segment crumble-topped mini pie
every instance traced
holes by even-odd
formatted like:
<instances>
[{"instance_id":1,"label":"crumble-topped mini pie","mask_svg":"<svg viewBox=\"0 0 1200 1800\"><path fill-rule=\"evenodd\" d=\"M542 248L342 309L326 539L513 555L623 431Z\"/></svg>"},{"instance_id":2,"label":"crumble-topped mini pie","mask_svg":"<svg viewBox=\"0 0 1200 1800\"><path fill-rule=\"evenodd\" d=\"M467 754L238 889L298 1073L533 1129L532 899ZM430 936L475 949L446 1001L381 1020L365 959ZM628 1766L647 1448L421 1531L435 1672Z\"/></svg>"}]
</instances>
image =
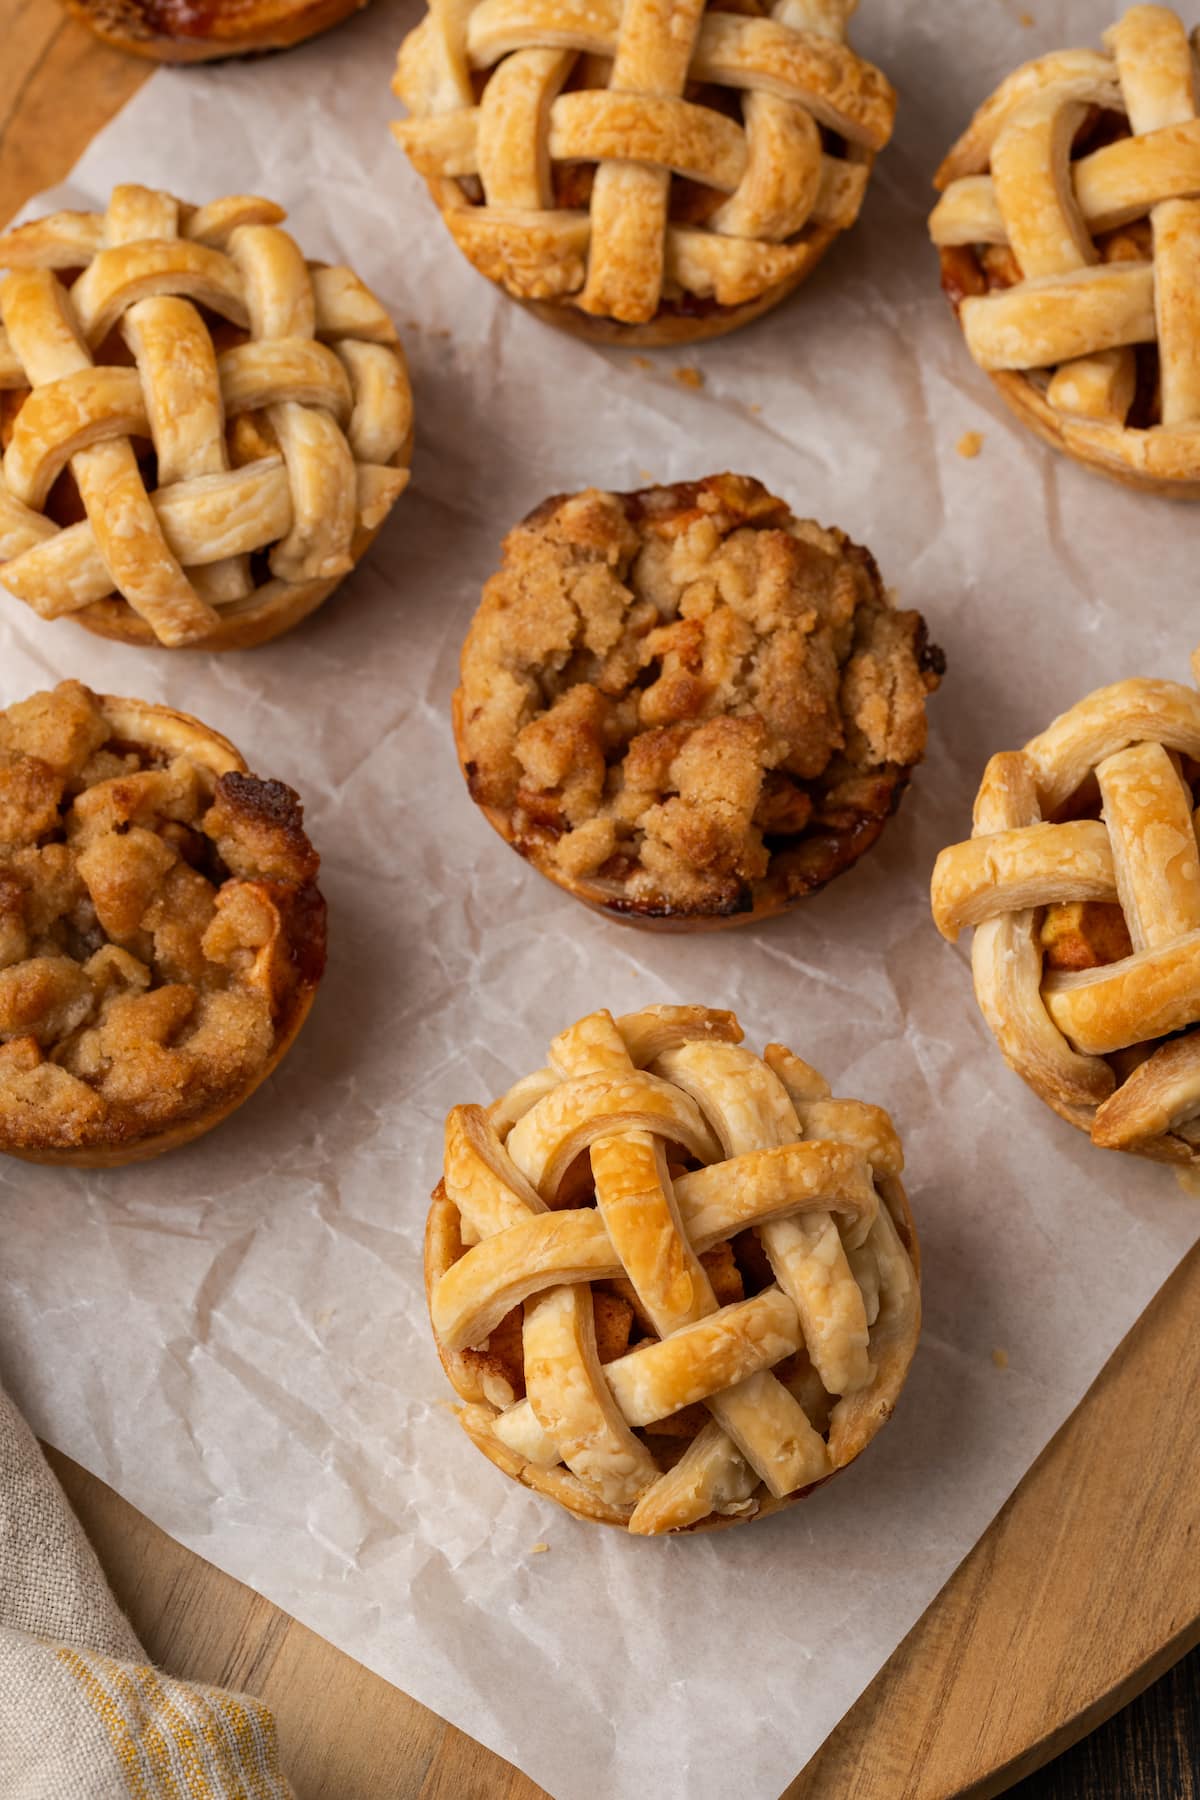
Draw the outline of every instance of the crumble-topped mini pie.
<instances>
[{"instance_id":1,"label":"crumble-topped mini pie","mask_svg":"<svg viewBox=\"0 0 1200 1800\"><path fill-rule=\"evenodd\" d=\"M852 0L499 0L463 6L431 0L429 13L401 47L393 87L413 117L392 129L432 193L459 247L480 271L549 322L590 337L637 344L677 343L719 335L767 311L802 281L831 243L858 215L875 155L892 135L896 95L881 72L851 52L844 39Z\"/></svg>"},{"instance_id":2,"label":"crumble-topped mini pie","mask_svg":"<svg viewBox=\"0 0 1200 1800\"><path fill-rule=\"evenodd\" d=\"M191 63L289 48L327 30L366 4L368 0L66 0L68 10L105 42L125 52L152 60L175 63Z\"/></svg>"},{"instance_id":3,"label":"crumble-topped mini pie","mask_svg":"<svg viewBox=\"0 0 1200 1800\"><path fill-rule=\"evenodd\" d=\"M426 1288L439 1357L461 1399L460 1422L477 1446L506 1473L583 1517L648 1535L729 1525L769 1514L810 1492L858 1456L893 1412L921 1327L916 1234L901 1179L902 1148L886 1111L832 1095L824 1078L779 1043L754 1056L733 1013L692 1006L653 1006L617 1019L604 1010L582 1019L552 1042L549 1063L488 1107L456 1106L446 1121L445 1175L435 1192L426 1234Z\"/></svg>"},{"instance_id":4,"label":"crumble-topped mini pie","mask_svg":"<svg viewBox=\"0 0 1200 1800\"><path fill-rule=\"evenodd\" d=\"M286 1053L309 1011L325 962L325 905L315 883L319 860L303 831L299 799L288 786L251 775L238 751L218 733L165 706L94 694L76 681L0 710L0 1150L37 1161L110 1166L155 1155L205 1132L249 1097Z\"/></svg>"},{"instance_id":5,"label":"crumble-topped mini pie","mask_svg":"<svg viewBox=\"0 0 1200 1800\"><path fill-rule=\"evenodd\" d=\"M413 411L405 363L393 326L377 300L348 268L310 264L280 225L284 210L260 197L232 196L195 207L141 186L120 186L104 213L58 213L0 235L0 372L0 582L44 619L70 615L95 632L131 643L220 649L249 647L274 638L316 609L364 554L408 480Z\"/></svg>"},{"instance_id":6,"label":"crumble-topped mini pie","mask_svg":"<svg viewBox=\"0 0 1200 1800\"><path fill-rule=\"evenodd\" d=\"M1183 24L1169 8L1136 5L1104 34L1105 51L1070 50L1038 58L1009 76L979 110L938 171L935 184L943 193L929 224L941 257L943 285L959 316L969 350L1015 412L1051 445L1112 476L1177 497L1200 497L1200 125L1195 57Z\"/></svg>"},{"instance_id":7,"label":"crumble-topped mini pie","mask_svg":"<svg viewBox=\"0 0 1200 1800\"><path fill-rule=\"evenodd\" d=\"M470 792L494 827L543 874L600 911L636 923L680 930L736 923L781 912L849 867L878 837L926 747L925 701L945 666L918 613L892 608L871 555L837 531L801 520L751 478L721 474L693 483L615 494L593 490L548 500L507 536L502 569L490 579L464 646L454 708L455 736Z\"/></svg>"},{"instance_id":8,"label":"crumble-topped mini pie","mask_svg":"<svg viewBox=\"0 0 1200 1800\"><path fill-rule=\"evenodd\" d=\"M974 925L972 960L977 1001L1008 1063L1056 1112L1104 1147L1183 1164L1200 1162L1200 906L1200 859L1194 810L1200 797L1200 694L1170 681L1132 678L1098 690L1064 713L1020 751L992 756L976 798L973 837L940 853L933 876L932 903L937 926L948 939Z\"/></svg>"}]
</instances>

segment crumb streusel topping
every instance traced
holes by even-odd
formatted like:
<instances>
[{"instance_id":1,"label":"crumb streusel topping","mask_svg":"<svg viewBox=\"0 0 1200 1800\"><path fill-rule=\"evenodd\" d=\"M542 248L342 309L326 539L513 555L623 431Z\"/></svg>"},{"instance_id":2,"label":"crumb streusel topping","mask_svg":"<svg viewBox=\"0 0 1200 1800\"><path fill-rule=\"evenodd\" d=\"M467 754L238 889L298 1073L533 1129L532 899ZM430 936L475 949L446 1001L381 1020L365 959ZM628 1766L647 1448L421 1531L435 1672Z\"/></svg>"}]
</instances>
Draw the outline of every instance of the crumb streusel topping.
<instances>
[{"instance_id":1,"label":"crumb streusel topping","mask_svg":"<svg viewBox=\"0 0 1200 1800\"><path fill-rule=\"evenodd\" d=\"M651 915L732 914L752 908L765 880L784 884L791 897L823 885L875 841L926 741L925 701L945 666L918 613L891 607L870 554L838 531L797 519L756 480L723 474L695 483L619 495L591 490L547 502L507 536L502 568L488 583L463 651L457 718L460 752L472 795L515 846L545 873L615 910Z\"/></svg>"},{"instance_id":2,"label":"crumb streusel topping","mask_svg":"<svg viewBox=\"0 0 1200 1800\"><path fill-rule=\"evenodd\" d=\"M291 788L242 773L233 754L220 775L196 757L118 736L109 704L76 681L0 710L0 1147L29 1150L127 1143L186 1121L252 1089L272 1057L299 988L318 981L324 961L324 904L314 884L319 860L303 832L301 807Z\"/></svg>"}]
</instances>

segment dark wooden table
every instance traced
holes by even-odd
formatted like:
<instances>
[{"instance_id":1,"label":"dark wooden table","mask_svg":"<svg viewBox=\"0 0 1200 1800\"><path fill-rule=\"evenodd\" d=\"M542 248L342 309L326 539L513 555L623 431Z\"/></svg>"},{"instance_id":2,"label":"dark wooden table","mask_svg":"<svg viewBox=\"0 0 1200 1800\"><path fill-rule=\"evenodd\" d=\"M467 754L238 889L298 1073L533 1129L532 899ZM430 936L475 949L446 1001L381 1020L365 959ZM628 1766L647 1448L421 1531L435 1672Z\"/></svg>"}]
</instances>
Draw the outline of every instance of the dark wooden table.
<instances>
[{"instance_id":1,"label":"dark wooden table","mask_svg":"<svg viewBox=\"0 0 1200 1800\"><path fill-rule=\"evenodd\" d=\"M1197 1649L1180 1662L1134 1702L1063 1755L1009 1791L1012 1800L1197 1800L1200 1795L1200 1653Z\"/></svg>"}]
</instances>

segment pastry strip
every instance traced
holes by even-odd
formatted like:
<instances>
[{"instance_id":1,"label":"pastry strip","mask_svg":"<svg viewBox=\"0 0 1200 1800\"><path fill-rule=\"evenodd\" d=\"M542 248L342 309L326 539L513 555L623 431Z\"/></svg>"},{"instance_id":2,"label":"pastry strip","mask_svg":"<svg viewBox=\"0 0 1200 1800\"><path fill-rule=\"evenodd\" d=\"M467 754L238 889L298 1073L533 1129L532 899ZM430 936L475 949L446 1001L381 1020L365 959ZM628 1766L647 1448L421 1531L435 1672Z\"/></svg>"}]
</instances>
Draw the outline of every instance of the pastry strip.
<instances>
[{"instance_id":1,"label":"pastry strip","mask_svg":"<svg viewBox=\"0 0 1200 1800\"><path fill-rule=\"evenodd\" d=\"M1057 825L1040 822L1019 828L991 833L977 833L969 841L942 850L935 865L932 886L934 919L943 936L954 942L962 929L1009 912L1066 901L1114 901L1118 894L1108 830L1099 820L1078 820Z\"/></svg>"},{"instance_id":2,"label":"pastry strip","mask_svg":"<svg viewBox=\"0 0 1200 1800\"><path fill-rule=\"evenodd\" d=\"M1135 677L1095 691L1026 744L1023 753L1033 773L1041 806L1051 814L1063 806L1100 762L1131 743L1152 740L1193 757L1200 757L1200 694L1173 682Z\"/></svg>"},{"instance_id":3,"label":"pastry strip","mask_svg":"<svg viewBox=\"0 0 1200 1800\"><path fill-rule=\"evenodd\" d=\"M790 1395L766 1372L777 1356L762 1353L762 1339L747 1314L745 1337L740 1313L718 1328L717 1299L682 1227L662 1144L645 1133L628 1131L617 1138L598 1139L591 1149L597 1205L640 1301L665 1343L644 1350L668 1368L703 1367L706 1347L729 1363L725 1378L693 1396L704 1401L773 1494L786 1493L824 1471L824 1449ZM553 1042L550 1057L568 1076L596 1072L619 1076L632 1065L621 1030L606 1012L589 1016ZM640 1350L623 1359L635 1392L650 1383L656 1364L633 1363ZM677 1333L706 1318L711 1335L677 1342ZM672 1529L693 1522L692 1516L675 1515ZM632 1402L614 1388L625 1411ZM690 1402L678 1401L665 1409L674 1412Z\"/></svg>"},{"instance_id":4,"label":"pastry strip","mask_svg":"<svg viewBox=\"0 0 1200 1800\"><path fill-rule=\"evenodd\" d=\"M509 1153L544 1199L552 1196L571 1162L597 1139L619 1129L645 1129L682 1146L703 1162L718 1160L719 1147L696 1105L651 1072L637 1071L625 1076L601 1074L568 1081L554 1087L517 1121L506 1139Z\"/></svg>"},{"instance_id":5,"label":"pastry strip","mask_svg":"<svg viewBox=\"0 0 1200 1800\"><path fill-rule=\"evenodd\" d=\"M550 1282L607 1280L628 1271L661 1332L675 1329L704 1295L715 1310L707 1278L685 1255L665 1273L654 1266L655 1247L661 1247L665 1199L653 1202L649 1219L635 1216L631 1231L620 1234L642 1280L638 1281L610 1235L603 1200L623 1195L609 1164L620 1167L616 1150L600 1153L601 1210L570 1208L549 1214L539 1199L536 1213L519 1195L530 1191L514 1168L521 1189L511 1192L474 1144L464 1142L463 1107L447 1119L447 1190L481 1242L445 1273L434 1292L432 1305L438 1337L452 1349L479 1343L516 1301ZM833 1211L846 1220L847 1241L861 1243L875 1220L878 1202L862 1157L850 1146L834 1142L812 1142L756 1152L680 1178L670 1185L686 1240L698 1254L761 1222L818 1215L823 1221ZM665 1296L679 1295L679 1314L669 1311ZM685 1302L680 1269L693 1286ZM649 1169L635 1165L648 1188L652 1179ZM636 1199L636 1183L630 1183L629 1199Z\"/></svg>"},{"instance_id":6,"label":"pastry strip","mask_svg":"<svg viewBox=\"0 0 1200 1800\"><path fill-rule=\"evenodd\" d=\"M1174 1132L1200 1113L1200 1033L1193 1032L1162 1046L1130 1073L1120 1088L1098 1108L1090 1130L1094 1142L1106 1148L1132 1151Z\"/></svg>"},{"instance_id":7,"label":"pastry strip","mask_svg":"<svg viewBox=\"0 0 1200 1800\"><path fill-rule=\"evenodd\" d=\"M597 1355L590 1289L555 1286L527 1305L523 1333L526 1383L529 1403L543 1431L553 1440L564 1464L612 1505L631 1507L659 1478L659 1471L648 1451L627 1426L608 1387Z\"/></svg>"},{"instance_id":8,"label":"pastry strip","mask_svg":"<svg viewBox=\"0 0 1200 1800\"><path fill-rule=\"evenodd\" d=\"M633 323L652 318L657 310L664 280L664 242L671 177L667 166L610 160L597 167L590 202L591 231L587 275L578 303L585 312ZM706 0L643 0L623 12L608 89L617 96L627 89L656 101L680 97L687 81L689 61Z\"/></svg>"},{"instance_id":9,"label":"pastry strip","mask_svg":"<svg viewBox=\"0 0 1200 1800\"><path fill-rule=\"evenodd\" d=\"M1162 744L1146 743L1122 751L1100 763L1097 770L1105 822L1110 836L1117 889L1135 952L1160 946L1200 926L1200 869L1190 795Z\"/></svg>"},{"instance_id":10,"label":"pastry strip","mask_svg":"<svg viewBox=\"0 0 1200 1800\"><path fill-rule=\"evenodd\" d=\"M1196 929L1179 938L1099 968L1048 975L1043 985L1044 1002L1055 1023L1079 1050L1100 1055L1169 1034L1200 1020L1200 929Z\"/></svg>"},{"instance_id":11,"label":"pastry strip","mask_svg":"<svg viewBox=\"0 0 1200 1800\"><path fill-rule=\"evenodd\" d=\"M182 645L208 633L217 616L195 591L164 541L127 436L79 447L71 459L71 469L93 532L96 548L110 575L110 582L151 625L162 642ZM87 383L95 379L91 358L72 317L68 316L66 295L50 270L38 268L13 272L0 285L0 316L35 391L65 383Z\"/></svg>"},{"instance_id":12,"label":"pastry strip","mask_svg":"<svg viewBox=\"0 0 1200 1800\"><path fill-rule=\"evenodd\" d=\"M801 1219L773 1221L756 1228L777 1280L796 1308L803 1330L803 1341L826 1389L835 1393L867 1385L871 1374L867 1356L868 1331L861 1294L851 1272L836 1224L829 1212L813 1212ZM656 1065L696 1098L716 1126L728 1155L744 1154L747 1144L786 1146L800 1135L800 1124L785 1087L768 1065L739 1047L691 1044L665 1054Z\"/></svg>"},{"instance_id":13,"label":"pastry strip","mask_svg":"<svg viewBox=\"0 0 1200 1800\"><path fill-rule=\"evenodd\" d=\"M977 924L972 945L972 966L976 996L982 1012L1010 1064L1042 1094L1054 1097L1052 1103L1066 1110L1092 1107L1114 1090L1113 1072L1099 1059L1078 1054L1066 1040L1042 998L1042 953L1037 937L1035 910L1028 907ZM1030 760L1022 753L1002 753L989 760L975 804L975 830L982 835L1030 826L1038 822L1038 806Z\"/></svg>"}]
</instances>

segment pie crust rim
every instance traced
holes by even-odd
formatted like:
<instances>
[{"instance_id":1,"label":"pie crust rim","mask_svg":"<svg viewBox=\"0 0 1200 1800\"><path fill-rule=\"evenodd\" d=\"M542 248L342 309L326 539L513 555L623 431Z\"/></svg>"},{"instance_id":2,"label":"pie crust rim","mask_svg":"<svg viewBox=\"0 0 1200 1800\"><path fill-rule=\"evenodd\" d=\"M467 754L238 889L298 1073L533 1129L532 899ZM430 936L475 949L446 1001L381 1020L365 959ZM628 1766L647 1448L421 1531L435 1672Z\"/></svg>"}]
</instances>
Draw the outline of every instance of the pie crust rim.
<instances>
[{"instance_id":1,"label":"pie crust rim","mask_svg":"<svg viewBox=\"0 0 1200 1800\"><path fill-rule=\"evenodd\" d=\"M815 884L789 892L786 876L786 852L774 855L767 875L752 884L753 904L744 910L728 913L657 909L623 898L614 899L601 884L544 866L521 850L510 814L500 807L485 804L471 795L472 804L501 838L535 873L606 919L645 930L679 934L724 930L768 920L788 913L846 873L874 847L899 808L912 778L913 766L899 771L892 788L888 812L875 816L867 827L855 835L829 834L829 839L841 848L836 867ZM457 762L470 795L470 776L463 721L464 692L460 685L452 696L451 711ZM810 845L820 840L816 834L801 840Z\"/></svg>"},{"instance_id":2,"label":"pie crust rim","mask_svg":"<svg viewBox=\"0 0 1200 1800\"><path fill-rule=\"evenodd\" d=\"M713 340L754 322L783 302L805 283L837 240L846 235L846 226L815 225L809 240L810 255L797 270L753 299L730 307L714 304L695 314L661 307L654 319L630 325L609 317L589 314L570 296L557 301L524 299L510 293L501 281L484 273L460 250L471 269L506 298L546 324L584 341L633 348L666 348ZM449 212L467 204L455 179L445 177L425 177L425 183L444 223ZM868 183L878 154L869 147L845 141L844 160L865 166Z\"/></svg>"},{"instance_id":3,"label":"pie crust rim","mask_svg":"<svg viewBox=\"0 0 1200 1800\"><path fill-rule=\"evenodd\" d=\"M1104 456L1097 448L1086 443L1070 441L1063 430L1062 415L1050 406L1041 390L1026 372L1012 370L986 371L973 364L979 374L986 375L1012 413L1052 449L1124 486L1182 501L1200 499L1200 466L1182 466L1177 477L1162 478L1145 473L1128 462ZM944 274L952 260L946 250L940 249L939 264ZM953 300L947 299L957 323L960 316ZM1133 429L1126 426L1126 436Z\"/></svg>"},{"instance_id":4,"label":"pie crust rim","mask_svg":"<svg viewBox=\"0 0 1200 1800\"><path fill-rule=\"evenodd\" d=\"M144 61L182 65L290 49L330 29L366 6L370 0L289 0L264 7L269 17L248 28L240 17L237 30L223 35L196 35L175 33L147 23L137 15L137 6L127 7L118 0L64 0L68 11L105 44Z\"/></svg>"},{"instance_id":5,"label":"pie crust rim","mask_svg":"<svg viewBox=\"0 0 1200 1800\"><path fill-rule=\"evenodd\" d=\"M573 876L557 865L547 866L520 843L511 812L477 797L465 712L467 700L464 669L460 668L450 707L456 758L470 800L500 838L536 873L604 918L641 929L675 934L722 930L772 919L788 913L853 868L873 848L898 810L926 751L911 762L872 765L870 772L878 784L889 783L886 809L860 814L854 827L846 831L805 829L793 848L773 851L767 874L750 883L751 904L732 911L693 909L613 894L612 885L584 876ZM919 615L918 668L933 681L926 688L925 704L937 689L946 669L944 653L932 638L924 615ZM635 501L647 494L679 492L732 480L763 487L755 478L727 474L610 492L617 501ZM517 526L532 526L566 503L593 490L551 495L526 513ZM842 534L848 550L866 552L880 599L893 611L913 610L898 607L869 550ZM462 644L460 662L464 661L492 581L509 566L502 542L502 561L482 590ZM830 846L833 854L815 880L809 867L815 847ZM788 878L799 863L796 882ZM794 520L791 507L777 500Z\"/></svg>"},{"instance_id":6,"label":"pie crust rim","mask_svg":"<svg viewBox=\"0 0 1200 1800\"><path fill-rule=\"evenodd\" d=\"M331 578L296 584L271 584L275 591L263 595L262 588L243 600L221 605L218 627L202 640L180 648L204 652L254 649L285 634L318 610L355 570ZM138 647L164 649L150 624L116 595L92 602L69 617L98 637ZM357 526L349 551L356 568L389 521L386 516L371 528ZM411 429L396 466L407 467L410 461L415 437Z\"/></svg>"},{"instance_id":7,"label":"pie crust rim","mask_svg":"<svg viewBox=\"0 0 1200 1800\"><path fill-rule=\"evenodd\" d=\"M320 984L320 976L315 982L298 979L276 1029L275 1043L268 1058L239 1091L214 1102L200 1114L147 1135L106 1146L101 1144L69 1148L16 1147L7 1142L0 1131L0 1153L34 1164L83 1168L113 1168L146 1161L186 1144L211 1130L245 1103L281 1063L307 1019ZM231 772L250 774L245 758L229 739L193 716L164 704L99 693L94 697L106 716L134 728L127 734L130 742L187 754L217 776Z\"/></svg>"},{"instance_id":8,"label":"pie crust rim","mask_svg":"<svg viewBox=\"0 0 1200 1800\"><path fill-rule=\"evenodd\" d=\"M921 1250L918 1234L900 1172L882 1172L868 1152L869 1178L905 1254L916 1290L905 1332L905 1340L894 1360L887 1384L878 1395L878 1403L855 1422L857 1428L838 1444L838 1464L818 1478L778 1498L760 1480L754 1488L754 1512L739 1510L730 1514L712 1512L686 1525L661 1521L630 1532L627 1507L623 1518L619 1507L615 1512L602 1491L592 1495L592 1485L573 1476L563 1463L545 1467L533 1462L490 1430L492 1421L503 1416L505 1409L480 1395L479 1381L473 1386L462 1386L462 1367L455 1368L455 1352L445 1345L435 1322L435 1290L446 1272L472 1251L461 1242L462 1210L446 1190L446 1176L450 1170L450 1146L455 1116L465 1111L477 1112L490 1125L498 1109L503 1112L518 1093L544 1076L553 1076L544 1097L547 1102L573 1080L558 1056L558 1047L596 1023L605 1021L612 1032L613 1021L611 1013L592 1013L555 1040L551 1047L551 1066L519 1083L504 1096L485 1109L464 1109L456 1106L446 1124L446 1173L434 1189L426 1219L423 1259L426 1305L435 1348L447 1379L464 1404L462 1409L453 1408L462 1430L501 1472L588 1522L614 1526L628 1535L669 1535L673 1537L749 1523L760 1517L767 1517L808 1496L856 1460L891 1417L910 1370L921 1332ZM744 1048L741 1028L733 1014L715 1015L705 1008L656 1008L652 1006L627 1015L621 1022L645 1021L652 1013L693 1012L705 1014L702 1030L687 1030L682 1038L685 1045L703 1052L705 1033L715 1029L718 1040ZM816 1130L809 1139L801 1111L801 1137L794 1148L805 1143L815 1150L827 1150L854 1145L862 1150L862 1142L850 1131L843 1140L836 1130ZM506 1175L489 1163L488 1153L483 1153L490 1172L484 1176L484 1183L506 1183ZM799 1063L806 1077L816 1081L828 1095L828 1085L815 1069ZM573 1291L592 1292L592 1278L583 1273ZM622 1128L615 1127L616 1136L606 1136L607 1148L620 1147ZM555 1279L547 1268L542 1270L543 1292L549 1292ZM732 1024L732 1032L727 1035L717 1027L721 1017ZM631 1072L644 1073L640 1057L631 1062ZM676 1219L676 1225L690 1254L692 1244ZM517 1120L529 1121L530 1108L516 1111ZM597 1206L583 1206L583 1213L597 1217ZM707 1130L712 1122L702 1108L703 1129ZM566 1211L551 1210L551 1217L568 1217ZM513 1173L520 1179L524 1174L519 1161ZM782 1046L773 1046L787 1058L793 1055ZM677 1093L688 1094L686 1077ZM604 1149L596 1136L592 1136L592 1146ZM538 1300L538 1292L533 1292L524 1304ZM716 1166L718 1170L728 1162L722 1155ZM762 1062L756 1053L750 1053L751 1062ZM623 1361L637 1359L638 1349ZM617 1250L617 1262L624 1262L624 1255ZM637 1138L643 1134L636 1126L632 1134ZM655 1267L660 1268L659 1253L655 1253ZM884 1113L887 1129L892 1130L891 1122ZM612 1222L602 1212L600 1216L612 1227ZM500 1145L507 1145L506 1136L500 1136ZM673 1085L673 1076L667 1074L667 1084ZM638 1249L649 1249L645 1239ZM718 1137L721 1152L727 1148ZM501 1225L497 1232L504 1238L504 1229ZM796 1099L788 1086L788 1098ZM859 1102L843 1102L856 1108ZM545 1220L545 1212L533 1218ZM567 1276L568 1282L576 1282L575 1276ZM877 1372L867 1391L872 1391ZM657 1126L650 1130L657 1136ZM626 1047L632 1049L627 1036ZM530 1408L526 1399L522 1406Z\"/></svg>"}]
</instances>

